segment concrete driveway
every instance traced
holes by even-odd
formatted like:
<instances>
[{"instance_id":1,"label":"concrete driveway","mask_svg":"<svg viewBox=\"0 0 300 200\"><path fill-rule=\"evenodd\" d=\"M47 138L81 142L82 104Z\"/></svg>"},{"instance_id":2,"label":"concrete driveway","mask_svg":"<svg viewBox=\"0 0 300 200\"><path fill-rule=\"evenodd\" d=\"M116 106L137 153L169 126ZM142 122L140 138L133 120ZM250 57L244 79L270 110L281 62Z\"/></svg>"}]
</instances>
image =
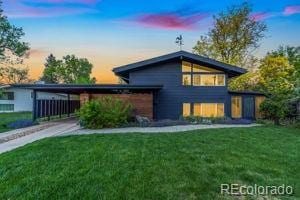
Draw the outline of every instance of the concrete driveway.
<instances>
[{"instance_id":1,"label":"concrete driveway","mask_svg":"<svg viewBox=\"0 0 300 200\"><path fill-rule=\"evenodd\" d=\"M44 122L39 125L25 128L21 129L18 129L3 133L0 133L0 154L17 148L41 139L54 136L60 135L69 132L75 131L79 129L80 128L77 124L77 120L73 119L68 119L64 120L49 122Z\"/></svg>"}]
</instances>

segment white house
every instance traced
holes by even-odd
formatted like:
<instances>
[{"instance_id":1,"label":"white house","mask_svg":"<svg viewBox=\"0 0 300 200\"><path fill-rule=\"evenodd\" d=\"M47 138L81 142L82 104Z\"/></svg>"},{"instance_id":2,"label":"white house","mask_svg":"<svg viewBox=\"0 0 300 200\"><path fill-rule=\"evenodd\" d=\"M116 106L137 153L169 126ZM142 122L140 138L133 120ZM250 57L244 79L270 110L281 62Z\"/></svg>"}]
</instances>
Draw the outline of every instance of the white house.
<instances>
[{"instance_id":1,"label":"white house","mask_svg":"<svg viewBox=\"0 0 300 200\"><path fill-rule=\"evenodd\" d=\"M33 109L33 101L32 90L29 89L15 88L11 85L0 85L0 112L13 112L32 111ZM44 99L67 100L67 95L65 94L59 94L42 92L38 92L37 95L37 99Z\"/></svg>"}]
</instances>

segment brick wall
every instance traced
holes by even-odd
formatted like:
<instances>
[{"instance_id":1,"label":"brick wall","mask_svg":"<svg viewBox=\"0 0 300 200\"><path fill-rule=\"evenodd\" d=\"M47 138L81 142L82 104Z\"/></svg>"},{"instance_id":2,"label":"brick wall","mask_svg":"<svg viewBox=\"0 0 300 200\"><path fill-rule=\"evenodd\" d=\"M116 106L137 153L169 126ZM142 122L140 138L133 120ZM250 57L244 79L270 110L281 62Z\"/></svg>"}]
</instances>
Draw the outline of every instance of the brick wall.
<instances>
[{"instance_id":1,"label":"brick wall","mask_svg":"<svg viewBox=\"0 0 300 200\"><path fill-rule=\"evenodd\" d=\"M110 96L114 98L117 98L130 103L133 107L134 111L135 114L147 117L151 119L153 119L153 95L148 93L142 94L87 94L85 93L80 95L81 104L82 104L89 100L94 99L100 99L106 96Z\"/></svg>"}]
</instances>

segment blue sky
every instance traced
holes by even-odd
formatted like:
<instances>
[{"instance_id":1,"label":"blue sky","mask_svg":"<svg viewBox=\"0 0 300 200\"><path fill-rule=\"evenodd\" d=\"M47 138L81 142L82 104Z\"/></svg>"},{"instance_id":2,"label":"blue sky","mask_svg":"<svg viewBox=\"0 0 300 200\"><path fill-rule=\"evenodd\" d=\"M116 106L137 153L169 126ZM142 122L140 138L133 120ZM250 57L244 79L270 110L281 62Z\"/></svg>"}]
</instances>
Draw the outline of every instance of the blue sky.
<instances>
[{"instance_id":1,"label":"blue sky","mask_svg":"<svg viewBox=\"0 0 300 200\"><path fill-rule=\"evenodd\" d=\"M241 3L241 1L225 0L221 1L213 0L208 1L196 0L154 0L150 1L132 0L122 1L116 0L4 0L3 5L4 11L12 23L23 28L26 34L24 41L29 42L32 49L30 58L25 60L25 65L29 66L32 78L38 78L42 71L45 58L50 52L59 57L68 54L75 54L79 57L87 57L94 65L93 75L102 83L109 83L117 81L111 72L112 67L179 50L175 43L175 38L181 33L184 38L184 50L190 51L200 36L205 34L212 25L212 15L225 10L228 6ZM265 21L268 27L268 31L259 50L255 52L258 56L262 56L268 51L274 49L283 44L294 45L300 45L300 2L295 0L280 1L276 0L253 0L249 3L253 6L253 18Z\"/></svg>"}]
</instances>

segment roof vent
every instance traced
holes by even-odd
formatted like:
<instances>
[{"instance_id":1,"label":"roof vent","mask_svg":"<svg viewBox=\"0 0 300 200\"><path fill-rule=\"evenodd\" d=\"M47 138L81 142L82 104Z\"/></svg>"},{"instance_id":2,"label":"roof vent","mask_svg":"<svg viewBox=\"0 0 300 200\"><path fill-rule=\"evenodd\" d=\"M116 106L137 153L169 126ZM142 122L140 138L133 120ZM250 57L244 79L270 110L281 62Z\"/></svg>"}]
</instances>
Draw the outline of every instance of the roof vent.
<instances>
[{"instance_id":1,"label":"roof vent","mask_svg":"<svg viewBox=\"0 0 300 200\"><path fill-rule=\"evenodd\" d=\"M34 82L34 84L45 84L45 81L39 81L41 80Z\"/></svg>"}]
</instances>

